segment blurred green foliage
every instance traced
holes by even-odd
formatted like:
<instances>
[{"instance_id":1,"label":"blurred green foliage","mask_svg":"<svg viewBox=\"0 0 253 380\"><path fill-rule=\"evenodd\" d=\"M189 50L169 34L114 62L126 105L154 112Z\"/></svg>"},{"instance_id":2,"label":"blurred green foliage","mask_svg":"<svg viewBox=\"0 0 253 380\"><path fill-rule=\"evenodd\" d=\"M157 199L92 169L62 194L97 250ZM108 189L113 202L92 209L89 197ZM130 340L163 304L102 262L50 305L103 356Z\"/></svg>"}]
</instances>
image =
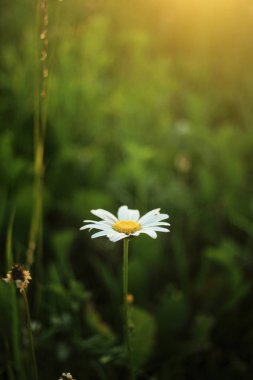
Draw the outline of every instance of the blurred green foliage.
<instances>
[{"instance_id":1,"label":"blurred green foliage","mask_svg":"<svg viewBox=\"0 0 253 380\"><path fill-rule=\"evenodd\" d=\"M253 327L252 282L253 201L252 160L253 136L253 55L252 51L253 11L251 0L211 1L192 0L68 1L49 2L49 67L45 158L44 225L43 258L40 264L31 268L33 280L29 290L39 370L48 380L57 379L63 371L71 371L76 379L124 379L126 375L123 368L121 297L121 244L112 244L103 238L91 241L88 233L78 231L83 219L90 219L90 209L103 208L116 212L119 205L126 204L143 212L158 207L171 215L171 233L154 241L142 236L130 243L129 287L134 299L131 314L133 323L134 361L139 379L176 380L250 379L252 373ZM25 262L33 203L34 162L33 117L34 37L35 20L33 3L27 0L11 2L3 0L0 24L1 45L0 104L0 216L1 276L5 275L7 265L11 260ZM6 284L0 283L0 379L21 380L30 378L27 342L19 294ZM13 229L11 219L15 209Z\"/></svg>"}]
</instances>

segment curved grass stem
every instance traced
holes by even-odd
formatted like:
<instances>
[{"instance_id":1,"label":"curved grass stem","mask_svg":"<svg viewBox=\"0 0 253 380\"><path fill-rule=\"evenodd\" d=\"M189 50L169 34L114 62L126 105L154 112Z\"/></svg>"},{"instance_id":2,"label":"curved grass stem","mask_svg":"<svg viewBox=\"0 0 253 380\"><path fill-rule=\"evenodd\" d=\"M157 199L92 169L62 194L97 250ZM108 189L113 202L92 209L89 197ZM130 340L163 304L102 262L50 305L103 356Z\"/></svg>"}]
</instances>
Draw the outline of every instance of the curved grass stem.
<instances>
[{"instance_id":1,"label":"curved grass stem","mask_svg":"<svg viewBox=\"0 0 253 380\"><path fill-rule=\"evenodd\" d=\"M38 373L36 360L35 353L34 344L31 326L31 319L30 314L29 305L27 297L26 292L24 289L21 293L23 297L25 306L27 321L27 325L29 340L31 351L32 360L33 364L34 374L34 380L38 380Z\"/></svg>"}]
</instances>

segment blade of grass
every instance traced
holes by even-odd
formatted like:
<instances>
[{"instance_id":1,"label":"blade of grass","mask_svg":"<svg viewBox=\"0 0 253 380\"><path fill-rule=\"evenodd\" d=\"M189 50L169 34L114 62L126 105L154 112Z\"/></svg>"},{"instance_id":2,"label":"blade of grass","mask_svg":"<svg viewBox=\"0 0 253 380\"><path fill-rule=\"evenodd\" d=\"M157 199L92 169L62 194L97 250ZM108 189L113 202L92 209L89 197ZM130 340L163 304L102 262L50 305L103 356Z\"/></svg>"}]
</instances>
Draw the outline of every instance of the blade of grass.
<instances>
[{"instance_id":1,"label":"blade of grass","mask_svg":"<svg viewBox=\"0 0 253 380\"><path fill-rule=\"evenodd\" d=\"M22 351L20 345L20 325L17 301L16 290L14 286L10 286L10 291L9 305L10 311L10 324L11 322L10 331L10 336L11 344L10 342L11 352L11 356L13 357L13 361L15 370L19 375L20 380L24 380L24 371L22 361L21 353ZM13 228L15 217L15 207L11 213L9 221L7 230L6 251L6 261L7 273L13 264L13 251L12 247L13 235ZM8 372L11 371L11 363L12 362L8 361Z\"/></svg>"},{"instance_id":2,"label":"blade of grass","mask_svg":"<svg viewBox=\"0 0 253 380\"><path fill-rule=\"evenodd\" d=\"M37 250L36 264L35 269L35 275L37 280L36 285L36 294L34 308L37 315L39 312L41 297L39 283L41 283L43 246L43 206L44 184L44 147L46 127L46 118L47 114L46 105L47 85L48 69L47 65L48 47L48 25L47 0L36 0L35 11L35 54L34 58L35 62L34 85L34 190L33 213L32 213L28 245L26 256L26 261L29 267L34 263L34 259L35 251Z\"/></svg>"},{"instance_id":3,"label":"blade of grass","mask_svg":"<svg viewBox=\"0 0 253 380\"><path fill-rule=\"evenodd\" d=\"M8 272L13 264L12 244L13 228L13 227L15 216L15 207L12 212L9 220L7 232L6 249L6 272Z\"/></svg>"}]
</instances>

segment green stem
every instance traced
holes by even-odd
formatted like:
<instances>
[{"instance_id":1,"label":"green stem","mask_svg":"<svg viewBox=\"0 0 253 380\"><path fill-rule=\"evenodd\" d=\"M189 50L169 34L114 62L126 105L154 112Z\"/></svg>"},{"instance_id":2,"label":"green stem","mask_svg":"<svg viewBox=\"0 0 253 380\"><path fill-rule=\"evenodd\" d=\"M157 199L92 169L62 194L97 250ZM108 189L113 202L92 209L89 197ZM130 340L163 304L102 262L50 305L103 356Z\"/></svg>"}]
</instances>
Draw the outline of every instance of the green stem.
<instances>
[{"instance_id":1,"label":"green stem","mask_svg":"<svg viewBox=\"0 0 253 380\"><path fill-rule=\"evenodd\" d=\"M125 348L128 360L129 359L130 353L130 339L129 335L128 318L128 304L127 300L128 292L128 253L129 241L127 238L122 241L124 241L123 254L123 302L124 322L124 328Z\"/></svg>"},{"instance_id":2,"label":"green stem","mask_svg":"<svg viewBox=\"0 0 253 380\"><path fill-rule=\"evenodd\" d=\"M31 352L32 356L32 360L34 369L34 380L38 380L38 373L36 361L34 345L32 332L31 325L31 319L30 314L29 305L26 293L25 289L24 291L23 289L22 293L24 301L26 311L27 319L27 326L30 344Z\"/></svg>"},{"instance_id":3,"label":"green stem","mask_svg":"<svg viewBox=\"0 0 253 380\"><path fill-rule=\"evenodd\" d=\"M15 373L18 373L19 375L20 380L24 380L25 377L24 372L24 368L22 362L22 353L20 349L20 322L17 303L16 290L15 285L11 286L11 291L10 298L12 314L11 323L11 332L12 348L13 362L15 370Z\"/></svg>"},{"instance_id":4,"label":"green stem","mask_svg":"<svg viewBox=\"0 0 253 380\"><path fill-rule=\"evenodd\" d=\"M130 239L126 238L122 241L124 242L123 251L123 302L124 324L124 328L125 350L126 354L130 375L130 379L133 380L135 379L135 375L134 370L132 363L132 356L131 345L129 327L128 305L128 256L129 244L129 240Z\"/></svg>"}]
</instances>

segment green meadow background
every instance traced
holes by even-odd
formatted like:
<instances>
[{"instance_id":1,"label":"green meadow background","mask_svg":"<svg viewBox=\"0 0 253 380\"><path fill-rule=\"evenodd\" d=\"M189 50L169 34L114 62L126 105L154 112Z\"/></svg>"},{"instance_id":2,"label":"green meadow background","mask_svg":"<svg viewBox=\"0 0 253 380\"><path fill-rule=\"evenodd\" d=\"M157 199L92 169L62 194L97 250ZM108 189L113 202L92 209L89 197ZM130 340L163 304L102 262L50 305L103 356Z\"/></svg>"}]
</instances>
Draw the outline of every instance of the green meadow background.
<instances>
[{"instance_id":1,"label":"green meadow background","mask_svg":"<svg viewBox=\"0 0 253 380\"><path fill-rule=\"evenodd\" d=\"M91 219L90 209L104 208L114 213L123 203L143 213L158 207L170 216L171 230L170 234L160 234L156 240L143 236L130 242L129 288L135 299L130 311L133 324L133 352L139 380L250 380L253 372L253 217L253 4L251 0L48 0L48 69L46 101L40 101L41 115L47 118L45 137L37 145L34 136L34 80L36 68L35 5L31 0L2 0L0 26L0 276L4 278L12 263L28 264L33 279L28 292L40 379L57 380L62 372L71 372L76 380L107 380L126 379L122 358L122 317L121 312L122 242L114 244L103 238L92 240L88 231L79 231L84 219ZM33 380L22 298L15 288L1 281L0 286L0 380ZM28 247L32 229L36 245L33 262L28 260ZM38 159L41 143L45 151L42 167L34 166L34 153Z\"/></svg>"}]
</instances>

